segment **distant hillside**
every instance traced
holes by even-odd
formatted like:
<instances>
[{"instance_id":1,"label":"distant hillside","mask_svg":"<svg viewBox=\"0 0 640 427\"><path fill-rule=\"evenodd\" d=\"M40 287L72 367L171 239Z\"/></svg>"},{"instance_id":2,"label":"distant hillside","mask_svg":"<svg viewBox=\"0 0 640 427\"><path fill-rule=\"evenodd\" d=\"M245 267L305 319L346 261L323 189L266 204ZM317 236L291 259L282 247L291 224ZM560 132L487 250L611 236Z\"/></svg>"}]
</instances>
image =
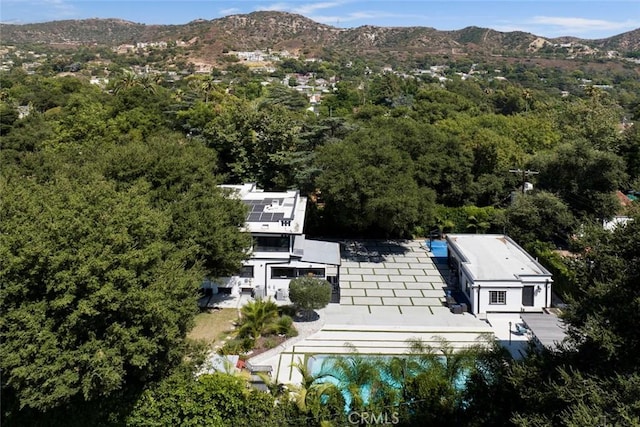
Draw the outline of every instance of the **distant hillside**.
<instances>
[{"instance_id":1,"label":"distant hillside","mask_svg":"<svg viewBox=\"0 0 640 427\"><path fill-rule=\"evenodd\" d=\"M125 43L180 40L195 40L197 46L213 55L220 54L224 50L285 49L302 49L313 53L326 48L360 54L377 51L418 51L426 53L471 52L531 52L531 46L559 43L570 41L603 50L640 51L640 29L601 40L583 40L575 38L547 39L525 32L501 32L486 28L470 27L455 31L441 31L426 27L387 27L365 26L349 29L338 28L318 23L303 16L282 12L255 12L250 14L229 16L210 21L198 20L182 25L147 25L115 19L96 19L57 21L44 23L20 25L1 24L2 42L6 44L31 44L36 43L53 44L116 45Z\"/></svg>"},{"instance_id":2,"label":"distant hillside","mask_svg":"<svg viewBox=\"0 0 640 427\"><path fill-rule=\"evenodd\" d=\"M159 27L145 25L117 19L87 19L85 20L67 20L42 23L18 25L6 24L1 24L2 42L6 44L34 44L66 44L88 44L115 45L129 41L143 39L147 37L155 38Z\"/></svg>"}]
</instances>

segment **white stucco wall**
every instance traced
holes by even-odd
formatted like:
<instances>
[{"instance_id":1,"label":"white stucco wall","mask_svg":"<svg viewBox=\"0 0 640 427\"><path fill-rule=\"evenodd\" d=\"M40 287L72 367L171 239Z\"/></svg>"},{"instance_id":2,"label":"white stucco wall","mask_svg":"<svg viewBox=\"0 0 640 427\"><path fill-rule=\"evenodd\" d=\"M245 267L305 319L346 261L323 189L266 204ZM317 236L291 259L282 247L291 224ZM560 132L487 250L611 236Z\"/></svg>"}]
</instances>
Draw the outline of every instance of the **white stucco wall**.
<instances>
[{"instance_id":1,"label":"white stucco wall","mask_svg":"<svg viewBox=\"0 0 640 427\"><path fill-rule=\"evenodd\" d=\"M321 268L325 269L325 278L328 276L335 276L337 273L337 266L328 265L317 263L313 263L298 261L283 262L280 260L272 259L268 260L253 259L245 261L244 265L254 267L254 277L252 281L254 288L259 287L266 289L266 295L274 296L278 289L287 289L292 278L287 278L281 279L271 278L271 268L276 267L311 268Z\"/></svg>"},{"instance_id":2,"label":"white stucco wall","mask_svg":"<svg viewBox=\"0 0 640 427\"><path fill-rule=\"evenodd\" d=\"M522 301L523 285L515 281L512 283L477 283L473 285L470 300L474 313L499 312L518 312L525 311L540 312L545 307L549 307L551 300L551 284L539 283L535 285L528 283L526 285L534 285L534 291L533 306L523 306ZM506 299L505 304L490 304L490 291L506 291ZM548 286L548 291L545 296L545 286Z\"/></svg>"},{"instance_id":3,"label":"white stucco wall","mask_svg":"<svg viewBox=\"0 0 640 427\"><path fill-rule=\"evenodd\" d=\"M467 294L471 304L472 313L501 312L516 312L527 311L540 312L543 308L551 306L551 289L552 279L550 273L521 248L504 236L473 235L472 237L459 235L457 241L448 239L449 247L449 260L457 270L456 279L453 284ZM506 291L505 304L490 304L490 291ZM522 305L523 290L525 286L533 286L533 306ZM459 253L460 249L454 246L461 242L467 243L465 254ZM502 257L495 256L502 251Z\"/></svg>"}]
</instances>

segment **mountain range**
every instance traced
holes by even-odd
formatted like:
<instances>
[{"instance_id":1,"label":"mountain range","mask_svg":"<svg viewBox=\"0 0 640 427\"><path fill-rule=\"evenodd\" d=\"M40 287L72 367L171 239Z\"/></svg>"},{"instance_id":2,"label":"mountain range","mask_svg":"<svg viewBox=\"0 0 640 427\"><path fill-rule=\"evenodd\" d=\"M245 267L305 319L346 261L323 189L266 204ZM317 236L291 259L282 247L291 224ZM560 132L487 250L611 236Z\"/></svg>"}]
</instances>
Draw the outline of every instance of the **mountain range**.
<instances>
[{"instance_id":1,"label":"mountain range","mask_svg":"<svg viewBox=\"0 0 640 427\"><path fill-rule=\"evenodd\" d=\"M202 54L216 56L226 51L243 51L261 49L287 50L303 52L310 56L327 49L344 53L364 56L375 53L385 53L403 55L416 53L429 54L483 53L488 54L519 53L530 53L542 47L564 45L571 43L586 47L588 51L618 51L622 53L640 51L640 29L635 30L604 39L588 40L570 37L554 38L549 39L525 32L500 32L488 28L470 27L454 31L443 31L428 27L387 27L367 26L345 29L319 23L300 15L283 12L268 11L239 15L232 15L212 20L197 20L181 25L148 25L116 19L98 19L70 20L18 25L10 24L0 24L1 44L98 45L112 46L137 42L182 41L187 42Z\"/></svg>"}]
</instances>

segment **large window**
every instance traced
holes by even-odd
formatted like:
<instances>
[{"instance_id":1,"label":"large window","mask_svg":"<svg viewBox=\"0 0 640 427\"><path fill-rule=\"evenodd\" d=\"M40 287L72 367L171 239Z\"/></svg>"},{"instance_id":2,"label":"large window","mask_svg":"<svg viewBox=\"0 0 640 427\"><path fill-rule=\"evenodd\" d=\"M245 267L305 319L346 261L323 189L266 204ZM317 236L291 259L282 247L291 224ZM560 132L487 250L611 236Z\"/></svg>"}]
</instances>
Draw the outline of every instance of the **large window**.
<instances>
[{"instance_id":1,"label":"large window","mask_svg":"<svg viewBox=\"0 0 640 427\"><path fill-rule=\"evenodd\" d=\"M325 269L323 268L301 268L297 269L297 277L303 277L308 276L320 278L324 278L325 276Z\"/></svg>"},{"instance_id":2,"label":"large window","mask_svg":"<svg viewBox=\"0 0 640 427\"><path fill-rule=\"evenodd\" d=\"M325 278L325 268L298 268L298 269L291 267L271 267L271 279L290 279L298 277L303 277L310 276L320 278Z\"/></svg>"},{"instance_id":3,"label":"large window","mask_svg":"<svg viewBox=\"0 0 640 427\"><path fill-rule=\"evenodd\" d=\"M285 236L279 237L275 236L255 236L254 239L253 250L256 252L289 252L289 236Z\"/></svg>"},{"instance_id":4,"label":"large window","mask_svg":"<svg viewBox=\"0 0 640 427\"><path fill-rule=\"evenodd\" d=\"M292 267L272 267L271 272L271 278L276 279L282 279L295 278L296 276L296 269Z\"/></svg>"},{"instance_id":5,"label":"large window","mask_svg":"<svg viewBox=\"0 0 640 427\"><path fill-rule=\"evenodd\" d=\"M506 304L506 291L490 291L489 294L489 300L490 304L502 305Z\"/></svg>"},{"instance_id":6,"label":"large window","mask_svg":"<svg viewBox=\"0 0 640 427\"><path fill-rule=\"evenodd\" d=\"M244 278L254 278L254 266L243 266L240 272L239 273L239 277Z\"/></svg>"}]
</instances>

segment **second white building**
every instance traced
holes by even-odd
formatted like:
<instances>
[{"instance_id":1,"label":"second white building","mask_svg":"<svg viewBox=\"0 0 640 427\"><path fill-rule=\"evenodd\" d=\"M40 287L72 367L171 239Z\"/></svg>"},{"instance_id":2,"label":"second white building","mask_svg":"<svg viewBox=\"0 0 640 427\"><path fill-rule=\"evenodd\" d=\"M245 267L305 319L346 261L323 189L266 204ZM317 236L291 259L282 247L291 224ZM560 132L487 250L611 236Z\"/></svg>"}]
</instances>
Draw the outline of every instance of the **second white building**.
<instances>
[{"instance_id":1,"label":"second white building","mask_svg":"<svg viewBox=\"0 0 640 427\"><path fill-rule=\"evenodd\" d=\"M504 235L482 234L452 234L447 236L449 266L451 270L451 285L463 291L469 300L471 313L504 312L540 312L551 305L552 277L551 273L509 237Z\"/></svg>"}]
</instances>

